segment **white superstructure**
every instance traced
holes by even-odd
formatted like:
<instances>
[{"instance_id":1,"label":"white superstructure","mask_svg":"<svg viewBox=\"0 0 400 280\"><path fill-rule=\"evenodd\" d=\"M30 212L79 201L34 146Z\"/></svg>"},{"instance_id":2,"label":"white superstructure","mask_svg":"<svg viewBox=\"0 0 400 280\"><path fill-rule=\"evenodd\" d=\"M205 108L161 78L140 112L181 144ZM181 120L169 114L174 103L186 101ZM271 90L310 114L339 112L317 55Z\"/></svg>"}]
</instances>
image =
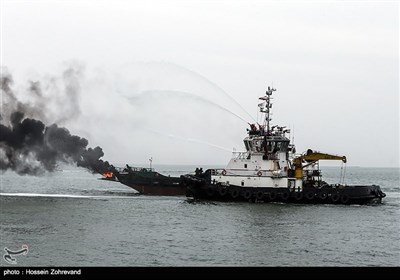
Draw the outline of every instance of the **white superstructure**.
<instances>
[{"instance_id":1,"label":"white superstructure","mask_svg":"<svg viewBox=\"0 0 400 280\"><path fill-rule=\"evenodd\" d=\"M258 105L263 117L263 124L250 124L250 129L248 129L248 135L244 140L246 151L242 152L234 153L232 158L229 162L225 169L218 169L212 171L211 178L212 184L230 185L234 185L242 187L248 187L257 188L261 187L288 188L301 187L301 179L296 183L294 172L290 172L293 168L291 161L292 156L295 150L289 139L285 134L291 132L284 127L274 126L270 127L270 111L272 107L271 96L275 89L268 87L265 96L258 98L263 101Z\"/></svg>"}]
</instances>

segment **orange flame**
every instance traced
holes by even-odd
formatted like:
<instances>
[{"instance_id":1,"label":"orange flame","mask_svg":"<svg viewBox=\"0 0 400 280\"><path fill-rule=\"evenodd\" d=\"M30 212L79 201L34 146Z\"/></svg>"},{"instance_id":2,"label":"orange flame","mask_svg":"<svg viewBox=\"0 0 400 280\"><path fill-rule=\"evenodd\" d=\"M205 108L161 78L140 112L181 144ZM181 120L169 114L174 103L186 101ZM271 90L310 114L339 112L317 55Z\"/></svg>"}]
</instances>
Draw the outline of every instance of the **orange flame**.
<instances>
[{"instance_id":1,"label":"orange flame","mask_svg":"<svg viewBox=\"0 0 400 280\"><path fill-rule=\"evenodd\" d=\"M104 172L102 175L106 178L112 178L113 177L113 173L110 171L106 171L108 172Z\"/></svg>"}]
</instances>

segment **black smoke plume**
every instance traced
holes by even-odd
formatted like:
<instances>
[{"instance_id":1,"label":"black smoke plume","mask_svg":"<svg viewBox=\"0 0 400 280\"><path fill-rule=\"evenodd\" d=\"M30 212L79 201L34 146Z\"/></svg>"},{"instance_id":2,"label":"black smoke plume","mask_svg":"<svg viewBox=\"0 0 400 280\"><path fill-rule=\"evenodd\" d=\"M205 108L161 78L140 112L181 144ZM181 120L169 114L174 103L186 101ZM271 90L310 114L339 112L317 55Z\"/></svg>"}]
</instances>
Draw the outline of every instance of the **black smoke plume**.
<instances>
[{"instance_id":1,"label":"black smoke plume","mask_svg":"<svg viewBox=\"0 0 400 280\"><path fill-rule=\"evenodd\" d=\"M28 106L17 99L11 89L12 77L8 74L1 77L1 89L7 100L6 104L2 104L2 114L0 117L0 170L12 170L20 174L40 175L47 171L54 171L60 162L67 163L72 163L88 169L94 173L102 173L108 170L110 166L109 162L99 159L105 155L100 147L93 148L87 148L88 144L88 140L72 134L67 129L54 124L47 126L41 121L36 119L24 116ZM9 111L10 107L14 110L9 115L3 116L3 113ZM3 110L4 105L9 110Z\"/></svg>"}]
</instances>

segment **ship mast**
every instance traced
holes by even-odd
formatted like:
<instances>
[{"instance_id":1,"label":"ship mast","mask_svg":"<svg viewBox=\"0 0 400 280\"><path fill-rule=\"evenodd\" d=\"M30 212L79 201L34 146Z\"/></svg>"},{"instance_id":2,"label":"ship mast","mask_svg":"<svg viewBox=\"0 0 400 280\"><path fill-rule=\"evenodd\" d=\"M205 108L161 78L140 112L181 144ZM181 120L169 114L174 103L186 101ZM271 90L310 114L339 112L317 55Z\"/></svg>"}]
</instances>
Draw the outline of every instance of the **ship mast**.
<instances>
[{"instance_id":1,"label":"ship mast","mask_svg":"<svg viewBox=\"0 0 400 280\"><path fill-rule=\"evenodd\" d=\"M266 132L269 133L270 133L270 120L271 122L272 118L270 118L270 110L272 106L271 100L271 96L274 91L276 91L276 89L272 88L269 86L268 85L268 90L266 91L266 95L267 96L258 98L266 101L266 105L265 108L260 108L260 111L266 114L265 121L264 119L264 124L266 128Z\"/></svg>"}]
</instances>

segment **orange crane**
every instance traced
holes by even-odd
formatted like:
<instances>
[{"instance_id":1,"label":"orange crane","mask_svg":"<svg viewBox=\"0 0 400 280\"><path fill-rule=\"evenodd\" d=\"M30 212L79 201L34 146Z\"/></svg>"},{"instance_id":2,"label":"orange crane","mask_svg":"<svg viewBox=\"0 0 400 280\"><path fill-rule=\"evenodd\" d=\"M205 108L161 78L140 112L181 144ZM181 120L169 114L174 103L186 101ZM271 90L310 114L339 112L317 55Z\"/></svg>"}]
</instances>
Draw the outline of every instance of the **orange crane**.
<instances>
[{"instance_id":1,"label":"orange crane","mask_svg":"<svg viewBox=\"0 0 400 280\"><path fill-rule=\"evenodd\" d=\"M340 160L344 162L342 163L346 163L346 156L341 156L323 153L317 152L315 152L310 149L308 149L306 154L302 155L298 157L294 158L293 162L295 166L295 175L296 179L302 179L303 169L315 163L320 160ZM307 163L305 164L303 166L303 163Z\"/></svg>"}]
</instances>

